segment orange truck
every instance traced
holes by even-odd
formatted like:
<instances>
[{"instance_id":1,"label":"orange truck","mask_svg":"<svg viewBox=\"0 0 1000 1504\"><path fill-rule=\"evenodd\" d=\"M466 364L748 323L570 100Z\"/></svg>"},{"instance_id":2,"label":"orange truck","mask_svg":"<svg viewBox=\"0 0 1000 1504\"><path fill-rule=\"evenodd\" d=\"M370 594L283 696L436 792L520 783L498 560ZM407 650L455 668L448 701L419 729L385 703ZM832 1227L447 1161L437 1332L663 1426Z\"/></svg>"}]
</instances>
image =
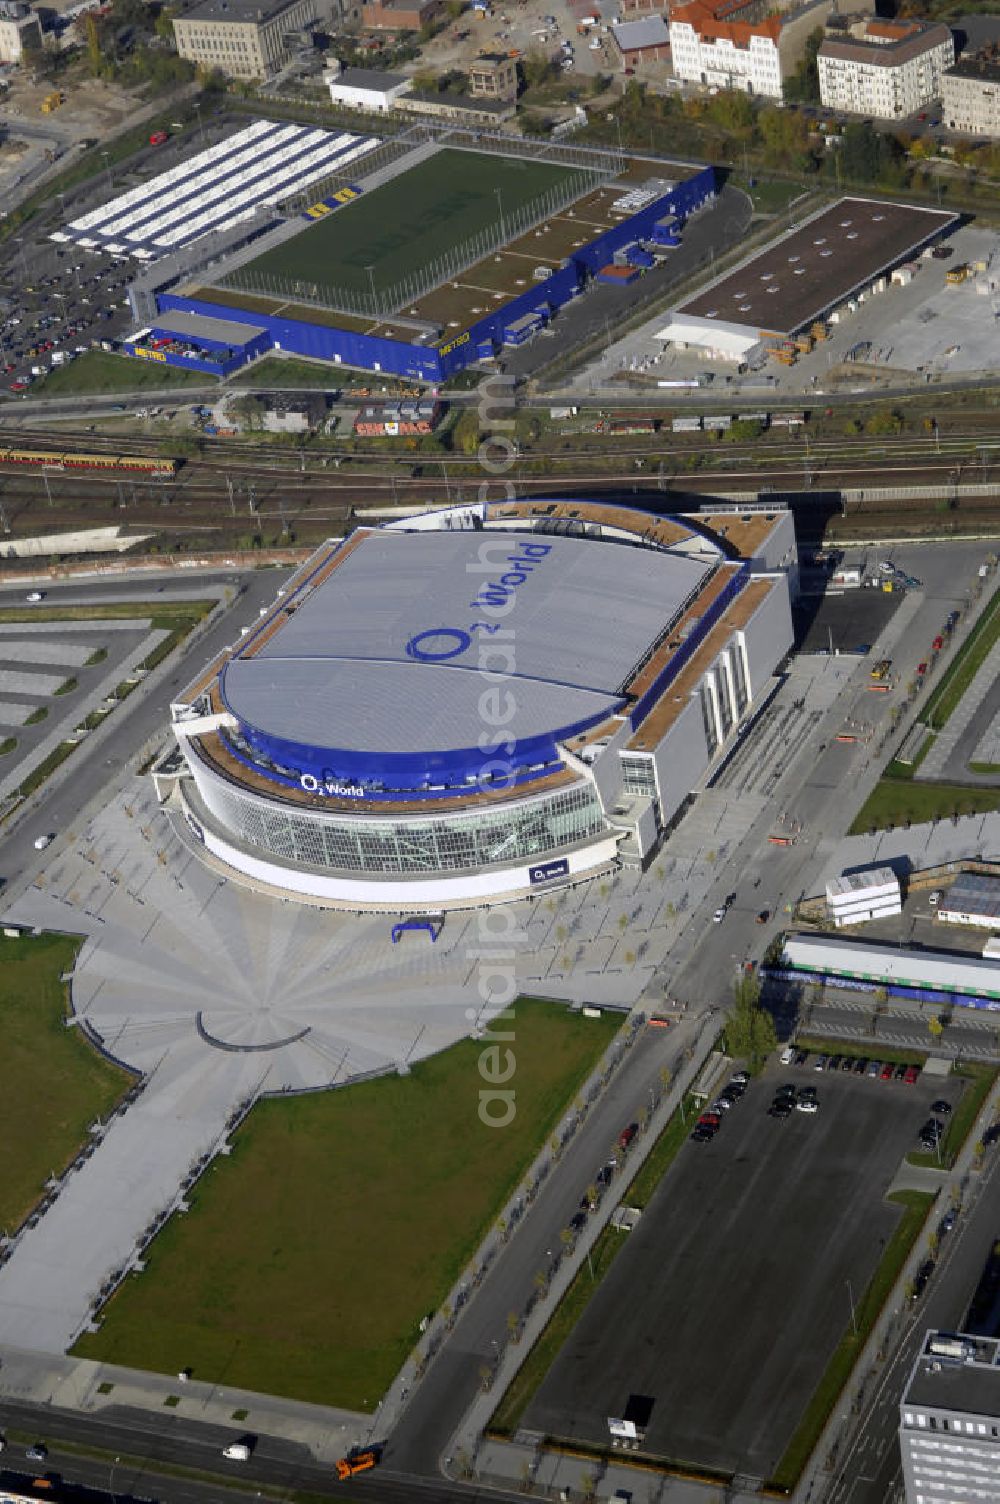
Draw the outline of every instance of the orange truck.
<instances>
[{"instance_id":1,"label":"orange truck","mask_svg":"<svg viewBox=\"0 0 1000 1504\"><path fill-rule=\"evenodd\" d=\"M345 1481L357 1475L375 1467L378 1461L378 1454L374 1449L370 1448L361 1449L355 1448L337 1461L335 1465L337 1476L340 1481Z\"/></svg>"}]
</instances>

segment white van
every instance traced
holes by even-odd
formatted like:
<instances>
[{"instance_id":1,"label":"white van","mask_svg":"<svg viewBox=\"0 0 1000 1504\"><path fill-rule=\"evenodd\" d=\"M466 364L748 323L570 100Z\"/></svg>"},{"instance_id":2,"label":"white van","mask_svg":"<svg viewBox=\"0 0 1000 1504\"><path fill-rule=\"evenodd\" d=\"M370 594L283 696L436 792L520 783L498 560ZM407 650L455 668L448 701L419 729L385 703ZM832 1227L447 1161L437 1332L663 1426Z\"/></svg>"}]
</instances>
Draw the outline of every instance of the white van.
<instances>
[{"instance_id":1,"label":"white van","mask_svg":"<svg viewBox=\"0 0 1000 1504\"><path fill-rule=\"evenodd\" d=\"M224 1448L222 1455L225 1459L244 1462L249 1460L251 1455L251 1449L248 1443L244 1442L236 1442L230 1444Z\"/></svg>"}]
</instances>

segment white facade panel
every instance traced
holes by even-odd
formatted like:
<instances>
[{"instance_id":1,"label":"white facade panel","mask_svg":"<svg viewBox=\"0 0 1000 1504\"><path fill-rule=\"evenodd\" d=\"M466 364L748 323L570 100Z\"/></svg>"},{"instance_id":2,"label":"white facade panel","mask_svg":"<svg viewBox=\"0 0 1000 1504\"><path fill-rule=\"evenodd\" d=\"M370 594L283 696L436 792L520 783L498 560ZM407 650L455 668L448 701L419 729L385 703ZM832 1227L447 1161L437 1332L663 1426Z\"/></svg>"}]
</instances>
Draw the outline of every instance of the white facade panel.
<instances>
[{"instance_id":1,"label":"white facade panel","mask_svg":"<svg viewBox=\"0 0 1000 1504\"><path fill-rule=\"evenodd\" d=\"M689 701L655 751L653 756L662 825L668 825L690 793L703 777L712 760L706 736L700 696L695 694Z\"/></svg>"},{"instance_id":2,"label":"white facade panel","mask_svg":"<svg viewBox=\"0 0 1000 1504\"><path fill-rule=\"evenodd\" d=\"M749 670L752 700L757 700L773 674L776 666L792 647L794 636L788 591L782 582L779 587L771 591L746 626L737 636L745 642L747 662Z\"/></svg>"}]
</instances>

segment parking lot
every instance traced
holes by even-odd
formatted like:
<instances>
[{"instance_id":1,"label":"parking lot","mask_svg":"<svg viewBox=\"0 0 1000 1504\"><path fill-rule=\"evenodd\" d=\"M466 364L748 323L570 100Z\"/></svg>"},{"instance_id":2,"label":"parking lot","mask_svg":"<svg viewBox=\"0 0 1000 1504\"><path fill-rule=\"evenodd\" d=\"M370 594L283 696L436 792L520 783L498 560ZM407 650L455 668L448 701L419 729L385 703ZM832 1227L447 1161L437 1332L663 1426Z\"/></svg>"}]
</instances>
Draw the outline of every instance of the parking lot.
<instances>
[{"instance_id":1,"label":"parking lot","mask_svg":"<svg viewBox=\"0 0 1000 1504\"><path fill-rule=\"evenodd\" d=\"M767 1478L773 1473L816 1386L880 1260L900 1213L884 1196L936 1098L957 1098L960 1083L922 1077L913 1085L839 1072L815 1073L808 1064L772 1067L724 1117L720 1131L709 1142L687 1142L528 1409L523 1424L533 1430L603 1449L610 1446L607 1418L622 1415L632 1394L653 1401L643 1452L679 1465ZM786 1083L816 1088L819 1112L768 1116L774 1090Z\"/></svg>"},{"instance_id":2,"label":"parking lot","mask_svg":"<svg viewBox=\"0 0 1000 1504\"><path fill-rule=\"evenodd\" d=\"M802 595L794 613L798 650L805 653L858 652L861 647L875 647L904 598L904 592L895 590L890 594L878 589L854 588L838 592L834 586L818 602L816 596Z\"/></svg>"}]
</instances>

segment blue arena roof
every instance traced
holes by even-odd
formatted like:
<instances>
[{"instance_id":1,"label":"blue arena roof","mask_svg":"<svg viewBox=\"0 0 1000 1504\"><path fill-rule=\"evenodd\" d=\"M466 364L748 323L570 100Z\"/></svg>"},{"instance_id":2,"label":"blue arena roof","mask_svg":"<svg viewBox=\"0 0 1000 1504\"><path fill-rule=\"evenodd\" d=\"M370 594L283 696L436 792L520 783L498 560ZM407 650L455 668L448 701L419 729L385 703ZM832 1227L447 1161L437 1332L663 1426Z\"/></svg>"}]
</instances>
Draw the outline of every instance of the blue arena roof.
<instances>
[{"instance_id":1,"label":"blue arena roof","mask_svg":"<svg viewBox=\"0 0 1000 1504\"><path fill-rule=\"evenodd\" d=\"M249 745L277 765L318 775L400 788L473 781L498 749L519 767L557 761L556 744L623 707L622 687L713 569L712 561L603 540L507 531L382 531L363 535L322 582L285 598L277 631L269 618L235 653L221 674L221 693Z\"/></svg>"}]
</instances>

